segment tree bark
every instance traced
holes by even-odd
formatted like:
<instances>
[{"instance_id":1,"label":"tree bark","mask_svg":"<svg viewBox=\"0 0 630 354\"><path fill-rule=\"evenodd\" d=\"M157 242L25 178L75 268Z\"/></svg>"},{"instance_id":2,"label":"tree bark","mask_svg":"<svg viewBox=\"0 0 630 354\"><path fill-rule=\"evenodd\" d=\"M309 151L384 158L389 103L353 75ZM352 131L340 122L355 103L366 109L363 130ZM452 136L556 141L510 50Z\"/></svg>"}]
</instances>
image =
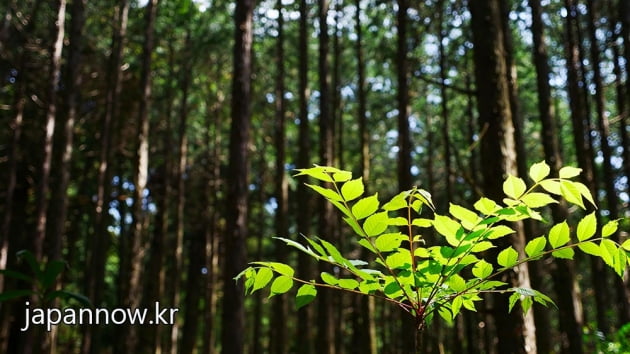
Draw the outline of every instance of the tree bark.
<instances>
[{"instance_id":1,"label":"tree bark","mask_svg":"<svg viewBox=\"0 0 630 354\"><path fill-rule=\"evenodd\" d=\"M233 354L244 353L244 292L242 282L237 283L232 279L246 267L247 258L246 253L246 245L248 210L249 146L251 111L250 105L251 95L251 59L254 0L242 0L236 2L234 21L235 26L233 60L232 107L232 118L230 132L228 176L231 180L228 186L228 198L230 202L227 206L226 215L225 257L223 286L222 339L222 352L226 354Z\"/></svg>"},{"instance_id":2,"label":"tree bark","mask_svg":"<svg viewBox=\"0 0 630 354\"><path fill-rule=\"evenodd\" d=\"M556 128L557 124L551 101L551 87L549 83L550 72L542 19L542 8L539 0L528 0L532 13L533 59L537 75L537 90L539 118L541 122L541 137L545 158L551 169L551 176L557 176L559 170L562 166L562 159L559 141ZM558 297L560 340L560 348L563 353L582 353L582 326L581 309L576 308L576 304L580 304L579 288L575 278L573 264L561 259L554 260L556 266L551 273L554 280L553 284ZM554 222L561 222L567 218L568 213L565 201L551 208Z\"/></svg>"},{"instance_id":3,"label":"tree bark","mask_svg":"<svg viewBox=\"0 0 630 354\"><path fill-rule=\"evenodd\" d=\"M483 171L483 188L487 197L494 200L500 200L504 197L501 187L504 179L509 174L518 175L516 150L509 90L508 71L505 60L506 55L505 42L502 26L500 3L496 0L484 2L473 1L468 4L471 13L474 50L475 76L477 87L477 101L481 129L485 129L485 134L481 140L481 155L484 162ZM531 334L535 329L526 327L520 308L508 313L508 294L497 294L493 299L493 316L496 324L498 341L498 352L503 353L524 353L530 350L535 350ZM523 286L529 283L528 267L519 267L513 271L507 272L501 280L506 282L511 286ZM498 245L500 250L511 245L521 253L525 242L522 226L515 224L516 234Z\"/></svg>"}]
</instances>

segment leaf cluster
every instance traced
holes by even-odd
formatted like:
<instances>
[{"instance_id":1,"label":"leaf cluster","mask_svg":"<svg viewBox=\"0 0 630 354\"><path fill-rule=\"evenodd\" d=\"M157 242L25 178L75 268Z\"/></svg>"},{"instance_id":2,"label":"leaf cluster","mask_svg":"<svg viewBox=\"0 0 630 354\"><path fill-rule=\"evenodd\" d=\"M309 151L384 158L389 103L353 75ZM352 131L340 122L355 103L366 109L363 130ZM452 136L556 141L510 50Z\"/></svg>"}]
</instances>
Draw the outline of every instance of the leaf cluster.
<instances>
[{"instance_id":1,"label":"leaf cluster","mask_svg":"<svg viewBox=\"0 0 630 354\"><path fill-rule=\"evenodd\" d=\"M419 188L403 191L384 203L380 201L378 193L366 196L362 178L353 179L351 173L333 167L321 166L298 170L297 176L311 176L325 185L306 184L338 209L358 238L358 243L372 254L371 260L346 259L333 244L321 238L304 237L303 243L284 238L278 239L321 262L329 263L342 270L337 276L323 271L317 280L301 280L290 265L274 262L254 262L235 278L244 278L246 293L250 294L271 284L269 297L287 292L297 283L301 284L297 292L295 307L299 308L313 301L317 294L317 288L330 288L377 297L401 307L415 317L419 330L429 323L436 313L450 323L463 308L474 312L482 293L497 292L510 293L509 312L519 300L526 313L535 301L546 306L554 303L549 297L534 289L509 287L505 282L497 280L497 275L525 263L547 256L572 260L576 248L583 252L600 258L621 277L630 261L630 239L620 244L608 238L617 230L618 220L613 220L598 228L595 211L580 219L574 233L566 220L553 225L547 234L531 239L524 248L524 254L509 246L491 253L485 251L498 247L496 241L516 232L509 223L527 219L544 222L540 209L557 202L560 197L585 210L585 201L595 205L592 196L585 184L572 180L580 174L580 169L566 166L560 170L558 178L549 178L550 167L543 161L532 166L529 171L532 184L528 187L523 178L508 176L502 186L506 196L501 203L482 197L474 204L472 209L450 203L448 215L437 214L429 193ZM432 229L441 237L437 245L429 245L424 236ZM488 259L492 253L496 258Z\"/></svg>"}]
</instances>

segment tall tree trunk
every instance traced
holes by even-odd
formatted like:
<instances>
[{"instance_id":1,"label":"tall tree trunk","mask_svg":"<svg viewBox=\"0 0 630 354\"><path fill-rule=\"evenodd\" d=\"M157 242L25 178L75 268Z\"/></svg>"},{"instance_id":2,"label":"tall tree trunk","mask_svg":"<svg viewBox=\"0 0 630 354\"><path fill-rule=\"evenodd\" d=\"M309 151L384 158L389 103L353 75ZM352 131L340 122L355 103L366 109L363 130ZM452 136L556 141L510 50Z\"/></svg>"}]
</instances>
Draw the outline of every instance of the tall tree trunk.
<instances>
[{"instance_id":1,"label":"tall tree trunk","mask_svg":"<svg viewBox=\"0 0 630 354\"><path fill-rule=\"evenodd\" d=\"M562 166L562 160L556 126L556 121L551 103L551 87L549 83L550 71L544 34L542 18L542 8L539 0L528 0L532 13L533 58L537 75L537 86L538 108L541 124L541 135L545 158L551 169L552 176L557 176L559 170ZM563 353L582 353L582 337L581 330L582 324L581 311L574 306L580 303L578 285L576 281L572 264L565 260L555 259L556 268L551 273L554 280L553 284L558 297L560 337L560 348ZM560 222L566 219L567 215L566 203L563 202L552 208L552 214L555 222Z\"/></svg>"},{"instance_id":2,"label":"tall tree trunk","mask_svg":"<svg viewBox=\"0 0 630 354\"><path fill-rule=\"evenodd\" d=\"M621 75L622 71L626 73L630 72L630 64L627 59L630 58L630 4L626 1L619 1L618 12L620 18L621 28L621 34L623 45L621 50L616 46L612 46L615 53L615 74L616 76L618 97L617 97L619 116L620 116L619 133L621 137L623 146L623 171L626 176L630 176L630 138L627 127L630 125L630 80L626 79L623 85ZM626 185L626 192L630 194L630 180ZM621 64L619 59L622 55L623 54L625 65ZM630 277L626 277L627 288L630 288L628 281L630 281ZM615 21L610 24L614 25Z\"/></svg>"},{"instance_id":3,"label":"tall tree trunk","mask_svg":"<svg viewBox=\"0 0 630 354\"><path fill-rule=\"evenodd\" d=\"M310 166L310 160L311 143L308 112L308 98L309 94L308 83L308 9L306 0L300 0L299 5L300 18L299 23L298 54L298 83L299 117L298 146L297 166L302 169ZM314 348L312 323L314 315L312 306L305 306L298 310L297 336L297 351L301 354L310 354ZM312 201L308 189L303 183L297 185L296 196L296 221L298 233L309 234L311 219L309 211ZM298 256L298 271L301 276L310 277L312 272L311 258L307 255L300 252Z\"/></svg>"},{"instance_id":4,"label":"tall tree trunk","mask_svg":"<svg viewBox=\"0 0 630 354\"><path fill-rule=\"evenodd\" d=\"M122 305L129 308L138 308L142 297L141 277L142 273L144 243L148 224L148 216L144 206L146 196L149 167L149 123L152 94L152 82L151 78L152 64L152 57L154 45L154 29L157 10L158 0L149 0L145 10L144 41L142 55L142 68L140 81L141 97L137 121L137 133L138 139L135 157L133 183L134 181L132 221L131 232L127 241L127 252L124 256L128 258L126 274L128 278L123 278L126 287L122 293L123 297ZM137 326L130 325L121 327L123 341L126 353L135 351L138 343Z\"/></svg>"},{"instance_id":5,"label":"tall tree trunk","mask_svg":"<svg viewBox=\"0 0 630 354\"><path fill-rule=\"evenodd\" d=\"M329 5L329 0L318 0L319 46L318 68L319 74L319 106L320 110L319 125L319 154L320 164L325 166L333 164L333 124L331 114L331 97L329 63L329 40L327 20ZM321 291L317 307L317 318L318 338L316 344L316 352L324 354L335 354L335 328L333 298L330 290ZM321 198L319 204L319 216L318 225L319 233L330 241L334 231L332 224L334 217L332 205ZM320 271L329 270L322 265Z\"/></svg>"},{"instance_id":6,"label":"tall tree trunk","mask_svg":"<svg viewBox=\"0 0 630 354\"><path fill-rule=\"evenodd\" d=\"M612 164L612 149L609 142L610 131L608 118L606 114L604 85L600 66L601 64L599 45L596 34L599 8L597 4L591 0L587 0L590 49L590 58L592 63L593 77L593 81L595 85L595 93L596 113L599 131L600 148L603 156L603 182L606 193L606 204L609 214L608 216L610 220L615 220L619 217L617 191L615 187L615 175ZM622 278L618 277L613 278L615 292L618 306L617 312L617 326L620 327L630 321L630 306L628 294ZM619 234L616 233L611 236L613 240L619 242Z\"/></svg>"},{"instance_id":7,"label":"tall tree trunk","mask_svg":"<svg viewBox=\"0 0 630 354\"><path fill-rule=\"evenodd\" d=\"M357 117L359 130L360 160L360 169L367 192L370 178L370 153L369 144L370 140L368 128L366 101L367 101L366 92L365 65L363 42L363 26L361 22L361 0L355 0L354 4L356 8L355 19L355 31L357 36L355 45L357 68ZM376 330L374 318L375 314L375 302L373 297L363 296L358 296L354 298L360 304L353 310L354 321L352 342L352 346L357 352L369 354L376 354L377 348L376 339ZM367 250L361 247L362 259L367 256Z\"/></svg>"},{"instance_id":8,"label":"tall tree trunk","mask_svg":"<svg viewBox=\"0 0 630 354\"><path fill-rule=\"evenodd\" d=\"M445 170L446 176L445 180L446 186L446 200L452 201L453 192L452 187L454 183L453 176L454 176L451 172L451 153L450 148L449 125L448 95L446 82L448 69L446 62L446 52L444 46L444 41L448 33L447 29L444 26L444 5L445 1L440 1L440 8L438 11L438 21L439 25L438 36L439 65L440 69L440 88L441 104L440 102L442 125L442 136L443 142Z\"/></svg>"},{"instance_id":9,"label":"tall tree trunk","mask_svg":"<svg viewBox=\"0 0 630 354\"><path fill-rule=\"evenodd\" d=\"M284 45L284 18L282 0L277 0L276 7L279 14L277 26L278 32L276 46L276 65L277 71L275 93L275 113L276 117L274 126L275 164L274 192L277 205L275 212L275 234L284 237L288 237L288 181L285 169L286 157L286 105L284 97L285 92ZM271 353L283 354L287 352L287 332L288 328L286 324L287 309L287 294L274 297L272 308L270 348ZM286 262L286 247L276 247L275 252L277 261Z\"/></svg>"},{"instance_id":10,"label":"tall tree trunk","mask_svg":"<svg viewBox=\"0 0 630 354\"><path fill-rule=\"evenodd\" d=\"M574 0L565 0L564 2L567 13L565 54L567 63L567 85L574 141L578 164L582 171L581 177L582 181L589 189L592 195L596 196L596 187L590 140L590 129L588 121L588 112L584 100L583 89L580 85L580 71L581 65L579 44L576 35L578 23L577 19L578 11ZM591 274L595 296L596 312L598 329L608 334L610 323L606 314L609 305L607 301L607 270L599 258L591 257Z\"/></svg>"},{"instance_id":11,"label":"tall tree trunk","mask_svg":"<svg viewBox=\"0 0 630 354\"><path fill-rule=\"evenodd\" d=\"M97 187L94 222L95 226L95 237L86 243L86 265L92 270L85 275L85 293L92 301L95 306L100 306L104 297L105 267L107 251L109 247L108 214L109 195L111 187L110 176L111 148L113 119L118 116L119 108L119 100L122 84L122 77L121 70L124 45L126 34L129 5L128 0L120 0L116 9L114 19L114 31L112 35L111 53L108 62L105 107L100 138L100 148L98 160ZM100 326L86 326L82 340L81 353L86 354L90 353L95 354L100 346Z\"/></svg>"},{"instance_id":12,"label":"tall tree trunk","mask_svg":"<svg viewBox=\"0 0 630 354\"><path fill-rule=\"evenodd\" d=\"M246 244L248 211L249 143L251 112L250 104L251 96L251 58L254 0L242 0L236 2L234 20L235 28L234 37L232 99L232 117L230 133L228 176L231 180L228 186L228 198L230 202L227 206L226 217L225 257L223 286L222 339L222 352L228 354L238 354L244 352L244 297L243 284L234 282L233 278L246 267Z\"/></svg>"},{"instance_id":13,"label":"tall tree trunk","mask_svg":"<svg viewBox=\"0 0 630 354\"><path fill-rule=\"evenodd\" d=\"M471 12L474 49L475 73L477 88L477 100L481 129L486 129L481 141L481 155L484 161L483 174L483 187L487 197L494 200L503 199L502 182L507 174L518 175L517 160L508 79L508 70L505 60L506 53L499 0L483 2L470 2L469 7ZM497 294L493 299L493 316L496 324L498 341L498 352L503 353L524 353L530 350L526 346L536 345L529 340L531 328L525 328L522 311L518 308L507 314L508 300L507 294ZM520 286L529 283L529 275L526 267L520 267L514 271L507 272L501 280L506 282L511 286ZM525 243L522 227L514 225L518 232L510 239L506 239L499 247L513 246L521 252Z\"/></svg>"}]
</instances>

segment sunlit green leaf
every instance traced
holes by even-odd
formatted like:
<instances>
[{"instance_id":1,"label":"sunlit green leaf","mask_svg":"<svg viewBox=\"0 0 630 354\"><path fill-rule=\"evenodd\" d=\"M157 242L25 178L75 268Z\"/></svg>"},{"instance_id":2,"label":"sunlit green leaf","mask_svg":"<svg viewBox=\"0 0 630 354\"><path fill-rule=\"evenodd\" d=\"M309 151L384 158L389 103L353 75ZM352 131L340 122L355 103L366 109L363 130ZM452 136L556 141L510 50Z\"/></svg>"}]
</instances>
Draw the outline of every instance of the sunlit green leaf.
<instances>
[{"instance_id":1,"label":"sunlit green leaf","mask_svg":"<svg viewBox=\"0 0 630 354\"><path fill-rule=\"evenodd\" d=\"M618 220L612 220L608 222L602 227L602 237L608 237L615 233L617 231L618 227Z\"/></svg>"},{"instance_id":2,"label":"sunlit green leaf","mask_svg":"<svg viewBox=\"0 0 630 354\"><path fill-rule=\"evenodd\" d=\"M276 295L285 293L290 290L293 285L293 279L289 277L285 276L278 276L273 282L270 289L270 293L269 297Z\"/></svg>"},{"instance_id":3,"label":"sunlit green leaf","mask_svg":"<svg viewBox=\"0 0 630 354\"><path fill-rule=\"evenodd\" d=\"M495 245L488 241L482 241L475 244L474 245L471 250L471 252L477 253L478 252L482 252L494 247L496 247Z\"/></svg>"},{"instance_id":4,"label":"sunlit green leaf","mask_svg":"<svg viewBox=\"0 0 630 354\"><path fill-rule=\"evenodd\" d=\"M509 197L513 199L519 199L523 194L526 190L526 186L524 182L521 178L512 175L508 175L507 179L503 182L503 190L505 194Z\"/></svg>"},{"instance_id":5,"label":"sunlit green leaf","mask_svg":"<svg viewBox=\"0 0 630 354\"><path fill-rule=\"evenodd\" d=\"M349 290L355 289L359 286L359 282L354 279L345 278L343 279L339 279L338 284L339 287L346 289L351 289Z\"/></svg>"},{"instance_id":6,"label":"sunlit green leaf","mask_svg":"<svg viewBox=\"0 0 630 354\"><path fill-rule=\"evenodd\" d=\"M566 248L558 250L552 252L552 256L556 258L569 259L573 259L574 255L574 250L571 248Z\"/></svg>"},{"instance_id":7,"label":"sunlit green leaf","mask_svg":"<svg viewBox=\"0 0 630 354\"><path fill-rule=\"evenodd\" d=\"M550 168L545 161L541 161L541 162L533 164L530 168L529 171L529 175L532 179L534 182L538 182L542 180L549 175L550 171Z\"/></svg>"},{"instance_id":8,"label":"sunlit green leaf","mask_svg":"<svg viewBox=\"0 0 630 354\"><path fill-rule=\"evenodd\" d=\"M614 268L615 264L615 257L618 257L616 243L608 239L603 239L600 243L600 256L605 263L610 266Z\"/></svg>"},{"instance_id":9,"label":"sunlit green leaf","mask_svg":"<svg viewBox=\"0 0 630 354\"><path fill-rule=\"evenodd\" d=\"M400 247L401 242L407 238L400 233L387 233L380 236L376 239L374 244L377 249L382 252L388 252Z\"/></svg>"},{"instance_id":10,"label":"sunlit green leaf","mask_svg":"<svg viewBox=\"0 0 630 354\"><path fill-rule=\"evenodd\" d=\"M630 251L630 239L627 239L622 243L621 248L625 249L626 251Z\"/></svg>"},{"instance_id":11,"label":"sunlit green leaf","mask_svg":"<svg viewBox=\"0 0 630 354\"><path fill-rule=\"evenodd\" d=\"M565 221L555 225L550 229L549 234L549 242L552 248L557 248L566 244L570 239L570 231L567 223Z\"/></svg>"},{"instance_id":12,"label":"sunlit green leaf","mask_svg":"<svg viewBox=\"0 0 630 354\"><path fill-rule=\"evenodd\" d=\"M593 237L596 231L597 225L597 221L594 211L580 220L577 227L577 237L579 241L583 241Z\"/></svg>"},{"instance_id":13,"label":"sunlit green leaf","mask_svg":"<svg viewBox=\"0 0 630 354\"><path fill-rule=\"evenodd\" d=\"M587 199L596 209L596 204L588 187L582 183L580 182L573 182L573 184L584 198Z\"/></svg>"},{"instance_id":14,"label":"sunlit green leaf","mask_svg":"<svg viewBox=\"0 0 630 354\"><path fill-rule=\"evenodd\" d=\"M546 245L546 239L544 236L540 236L528 242L525 247L525 251L528 256L533 258L534 257L538 256L543 252Z\"/></svg>"},{"instance_id":15,"label":"sunlit green leaf","mask_svg":"<svg viewBox=\"0 0 630 354\"><path fill-rule=\"evenodd\" d=\"M296 310L312 302L315 298L317 294L317 290L316 287L310 284L303 284L298 290L296 296Z\"/></svg>"},{"instance_id":16,"label":"sunlit green leaf","mask_svg":"<svg viewBox=\"0 0 630 354\"><path fill-rule=\"evenodd\" d=\"M515 231L509 227L505 225L498 225L488 229L487 234L487 238L490 239L497 239L504 236L514 233Z\"/></svg>"},{"instance_id":17,"label":"sunlit green leaf","mask_svg":"<svg viewBox=\"0 0 630 354\"><path fill-rule=\"evenodd\" d=\"M329 273L325 272L321 272L320 276L323 282L329 285L337 285L338 281L338 279L334 276Z\"/></svg>"},{"instance_id":18,"label":"sunlit green leaf","mask_svg":"<svg viewBox=\"0 0 630 354\"><path fill-rule=\"evenodd\" d=\"M449 209L449 213L457 219L461 221L462 225L465 229L472 230L482 219L474 212L459 205L451 203Z\"/></svg>"},{"instance_id":19,"label":"sunlit green leaf","mask_svg":"<svg viewBox=\"0 0 630 354\"><path fill-rule=\"evenodd\" d=\"M600 256L600 249L598 245L593 242L589 241L581 243L578 243L578 248L584 252L591 255L596 256Z\"/></svg>"},{"instance_id":20,"label":"sunlit green leaf","mask_svg":"<svg viewBox=\"0 0 630 354\"><path fill-rule=\"evenodd\" d=\"M564 166L566 167L562 167L559 171L559 177L563 179L565 179L572 178L577 176L581 173L582 169L570 166Z\"/></svg>"},{"instance_id":21,"label":"sunlit green leaf","mask_svg":"<svg viewBox=\"0 0 630 354\"><path fill-rule=\"evenodd\" d=\"M268 267L281 275L283 275L291 277L294 275L294 269L290 266L286 264L277 262L253 262L250 264L264 265L262 266Z\"/></svg>"},{"instance_id":22,"label":"sunlit green leaf","mask_svg":"<svg viewBox=\"0 0 630 354\"><path fill-rule=\"evenodd\" d=\"M273 277L273 272L270 268L264 267L262 267L257 271L252 289L251 293L263 288L270 282Z\"/></svg>"},{"instance_id":23,"label":"sunlit green leaf","mask_svg":"<svg viewBox=\"0 0 630 354\"><path fill-rule=\"evenodd\" d=\"M458 292L463 291L466 287L466 283L464 279L462 277L457 274L453 274L448 280L449 287L456 292Z\"/></svg>"},{"instance_id":24,"label":"sunlit green leaf","mask_svg":"<svg viewBox=\"0 0 630 354\"><path fill-rule=\"evenodd\" d=\"M403 268L407 268L411 265L411 260L410 251L404 248L400 248L395 252L387 256L385 262L389 268L396 269Z\"/></svg>"},{"instance_id":25,"label":"sunlit green leaf","mask_svg":"<svg viewBox=\"0 0 630 354\"><path fill-rule=\"evenodd\" d=\"M343 184L341 188L341 194L346 201L350 201L355 199L361 196L364 192L364 186L363 182L361 178L356 178L358 179L351 180Z\"/></svg>"},{"instance_id":26,"label":"sunlit green leaf","mask_svg":"<svg viewBox=\"0 0 630 354\"><path fill-rule=\"evenodd\" d=\"M408 191L404 191L393 197L389 202L385 203L382 207L382 209L386 211L390 211L399 210L407 207L407 201L406 199L409 193Z\"/></svg>"},{"instance_id":27,"label":"sunlit green leaf","mask_svg":"<svg viewBox=\"0 0 630 354\"><path fill-rule=\"evenodd\" d=\"M549 196L549 194L536 192L532 192L525 195L521 197L521 201L526 205L531 208L537 208L545 206L553 203L557 203L556 200Z\"/></svg>"},{"instance_id":28,"label":"sunlit green leaf","mask_svg":"<svg viewBox=\"0 0 630 354\"><path fill-rule=\"evenodd\" d=\"M559 182L555 180L544 180L540 182L540 184L546 191L560 196L561 192L560 182Z\"/></svg>"},{"instance_id":29,"label":"sunlit green leaf","mask_svg":"<svg viewBox=\"0 0 630 354\"><path fill-rule=\"evenodd\" d=\"M472 274L476 277L482 279L487 277L492 274L493 269L492 265L484 260L481 260L475 264L472 269Z\"/></svg>"},{"instance_id":30,"label":"sunlit green leaf","mask_svg":"<svg viewBox=\"0 0 630 354\"><path fill-rule=\"evenodd\" d=\"M502 266L506 268L509 268L515 265L518 261L518 254L516 250L515 250L510 246L499 253L497 257L497 263Z\"/></svg>"},{"instance_id":31,"label":"sunlit green leaf","mask_svg":"<svg viewBox=\"0 0 630 354\"><path fill-rule=\"evenodd\" d=\"M332 201L336 201L339 202L343 201L343 198L335 191L331 189L322 187L317 185L309 184L305 184L305 185L314 190L319 194L328 199Z\"/></svg>"},{"instance_id":32,"label":"sunlit green leaf","mask_svg":"<svg viewBox=\"0 0 630 354\"><path fill-rule=\"evenodd\" d=\"M387 224L389 218L387 212L380 212L370 216L364 221L363 228L368 236L375 236L379 235L385 231L388 226L388 222Z\"/></svg>"},{"instance_id":33,"label":"sunlit green leaf","mask_svg":"<svg viewBox=\"0 0 630 354\"><path fill-rule=\"evenodd\" d=\"M436 214L433 223L436 231L446 238L448 243L454 246L458 245L457 239L455 238L461 226L460 224L449 217Z\"/></svg>"},{"instance_id":34,"label":"sunlit green leaf","mask_svg":"<svg viewBox=\"0 0 630 354\"><path fill-rule=\"evenodd\" d=\"M562 196L569 202L579 206L583 209L585 209L583 202L582 195L579 190L573 182L569 181L564 181L564 180L560 182L560 188Z\"/></svg>"},{"instance_id":35,"label":"sunlit green leaf","mask_svg":"<svg viewBox=\"0 0 630 354\"><path fill-rule=\"evenodd\" d=\"M369 216L373 214L377 211L379 204L378 198L378 194L374 194L374 195L361 199L355 203L352 207L352 213L356 219L362 219Z\"/></svg>"},{"instance_id":36,"label":"sunlit green leaf","mask_svg":"<svg viewBox=\"0 0 630 354\"><path fill-rule=\"evenodd\" d=\"M483 197L482 196L474 205L475 209L486 215L491 215L495 213L499 207L495 202L490 199Z\"/></svg>"},{"instance_id":37,"label":"sunlit green leaf","mask_svg":"<svg viewBox=\"0 0 630 354\"><path fill-rule=\"evenodd\" d=\"M427 228L432 226L432 222L430 219L422 218L416 218L412 220L412 225L423 228Z\"/></svg>"}]
</instances>

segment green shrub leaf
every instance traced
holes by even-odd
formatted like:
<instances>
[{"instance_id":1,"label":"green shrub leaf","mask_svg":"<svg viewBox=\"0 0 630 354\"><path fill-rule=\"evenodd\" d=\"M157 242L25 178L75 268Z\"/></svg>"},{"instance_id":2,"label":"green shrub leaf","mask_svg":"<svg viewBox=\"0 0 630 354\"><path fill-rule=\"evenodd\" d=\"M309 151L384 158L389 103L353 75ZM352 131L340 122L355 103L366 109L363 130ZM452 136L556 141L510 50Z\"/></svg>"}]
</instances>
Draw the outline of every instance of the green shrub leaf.
<instances>
[{"instance_id":1,"label":"green shrub leaf","mask_svg":"<svg viewBox=\"0 0 630 354\"><path fill-rule=\"evenodd\" d=\"M358 179L351 180L343 184L341 188L341 193L345 201L350 201L355 199L361 196L364 192L364 186L363 182L361 178L356 178Z\"/></svg>"},{"instance_id":2,"label":"green shrub leaf","mask_svg":"<svg viewBox=\"0 0 630 354\"><path fill-rule=\"evenodd\" d=\"M317 294L317 290L316 287L310 284L303 284L298 290L296 296L296 310L312 302L315 298Z\"/></svg>"},{"instance_id":3,"label":"green shrub leaf","mask_svg":"<svg viewBox=\"0 0 630 354\"><path fill-rule=\"evenodd\" d=\"M570 239L570 233L568 225L565 220L564 222L554 225L549 232L549 242L552 248L557 248L562 246L566 244Z\"/></svg>"},{"instance_id":4,"label":"green shrub leaf","mask_svg":"<svg viewBox=\"0 0 630 354\"><path fill-rule=\"evenodd\" d=\"M532 179L535 182L539 182L549 175L550 171L550 167L547 165L545 161L541 161L541 162L533 164L530 168L529 171L529 175Z\"/></svg>"},{"instance_id":5,"label":"green shrub leaf","mask_svg":"<svg viewBox=\"0 0 630 354\"><path fill-rule=\"evenodd\" d=\"M597 221L594 211L580 220L577 227L577 237L579 241L583 241L588 239L594 236L596 231L597 225Z\"/></svg>"}]
</instances>

